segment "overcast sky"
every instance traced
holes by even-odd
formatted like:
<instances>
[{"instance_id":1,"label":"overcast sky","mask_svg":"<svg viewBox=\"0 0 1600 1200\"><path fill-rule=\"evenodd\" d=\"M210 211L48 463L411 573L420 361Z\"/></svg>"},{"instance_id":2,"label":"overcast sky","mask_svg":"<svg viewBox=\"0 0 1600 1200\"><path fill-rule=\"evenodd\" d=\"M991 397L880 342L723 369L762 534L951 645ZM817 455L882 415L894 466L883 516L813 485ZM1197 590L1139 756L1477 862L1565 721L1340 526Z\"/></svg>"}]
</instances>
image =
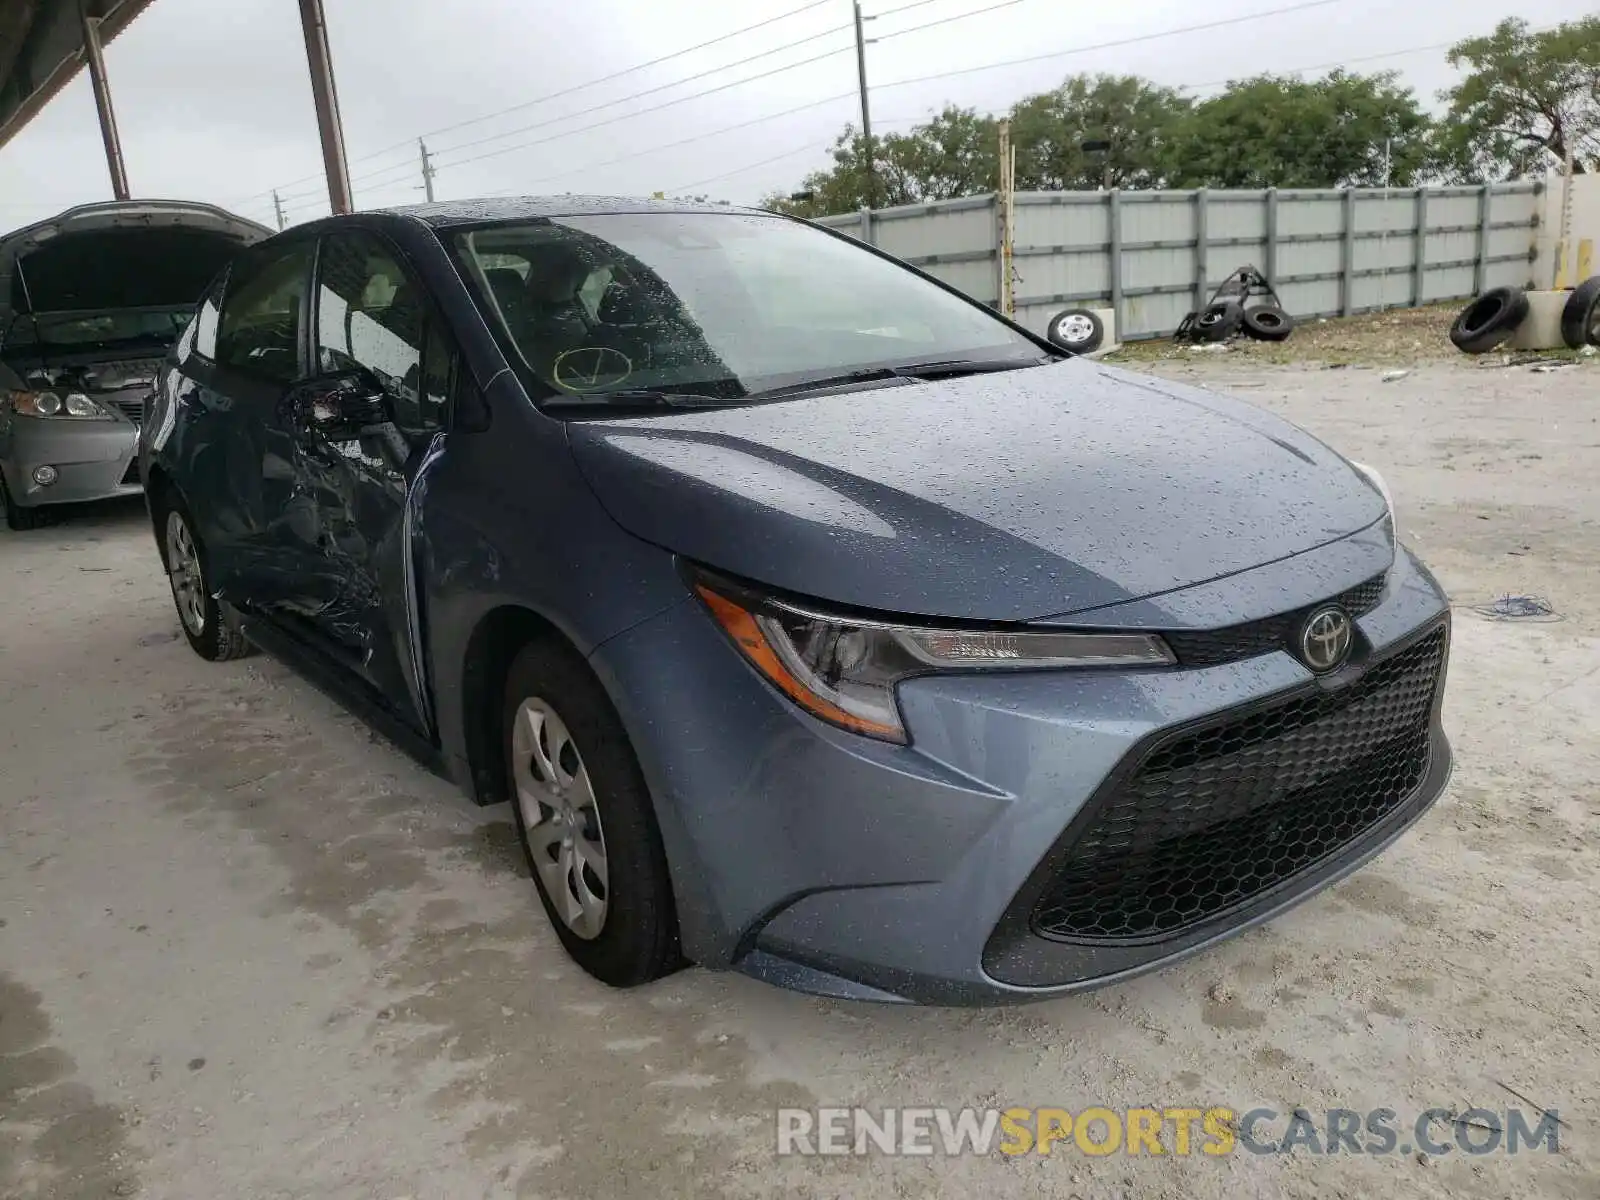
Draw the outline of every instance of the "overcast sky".
<instances>
[{"instance_id":1,"label":"overcast sky","mask_svg":"<svg viewBox=\"0 0 1600 1200\"><path fill-rule=\"evenodd\" d=\"M790 186L822 164L833 136L858 114L850 0L827 0L768 26L592 87L579 86L802 7L806 0L552 2L537 0L325 0L356 200L364 208L422 199L414 138L425 133L439 168L435 187L441 199L514 192L703 193L741 203ZM1135 73L1203 94L1228 78L1349 63L1355 71L1397 69L1427 102L1454 79L1438 45L1487 30L1510 11L1540 26L1587 14L1593 0L1344 0L1207 30L1156 38L1161 32L1284 8L1306 0L1127 0L1115 5L1071 5L1052 0L995 0L864 0L869 22L868 68L875 127L900 130L948 102L996 110L1073 72ZM157 0L106 52L132 192L137 196L208 199L270 223L273 187L280 189L291 223L324 214L328 207L295 0ZM87 74L83 74L0 153L0 230L46 217L71 204L111 197ZM991 70L969 70L1005 60L1126 41L1140 41ZM775 52L739 67L735 60Z\"/></svg>"}]
</instances>

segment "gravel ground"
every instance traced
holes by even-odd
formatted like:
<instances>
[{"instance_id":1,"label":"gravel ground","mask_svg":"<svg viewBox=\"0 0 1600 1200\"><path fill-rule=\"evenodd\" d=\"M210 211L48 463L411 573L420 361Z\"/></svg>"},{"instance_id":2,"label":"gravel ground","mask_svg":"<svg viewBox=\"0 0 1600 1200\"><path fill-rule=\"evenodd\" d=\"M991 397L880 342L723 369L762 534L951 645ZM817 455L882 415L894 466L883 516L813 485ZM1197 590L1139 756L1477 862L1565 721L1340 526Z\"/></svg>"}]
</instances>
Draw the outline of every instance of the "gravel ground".
<instances>
[{"instance_id":1,"label":"gravel ground","mask_svg":"<svg viewBox=\"0 0 1600 1200\"><path fill-rule=\"evenodd\" d=\"M205 665L182 643L140 509L110 507L33 534L0 536L6 602L0 635L0 1191L7 1200L564 1197L1161 1197L1594 1197L1600 1194L1600 984L1600 527L1600 374L1428 366L1389 384L1374 370L1311 371L1182 359L1160 369L1239 390L1385 471L1397 496L1402 533L1437 569L1458 608L1446 717L1459 762L1450 791L1414 832L1354 878L1270 925L1180 967L1080 998L997 1012L882 1008L815 1000L695 969L630 994L607 991L568 964L539 911L504 809L477 810L270 659ZM776 1159L773 1111L778 1105L1166 1105L1418 1111L1521 1104L1506 1088L1562 1113L1562 1151L1508 1156L1176 1156ZM1544 595L1563 619L1545 623L1491 622L1469 608L1506 592Z\"/></svg>"}]
</instances>

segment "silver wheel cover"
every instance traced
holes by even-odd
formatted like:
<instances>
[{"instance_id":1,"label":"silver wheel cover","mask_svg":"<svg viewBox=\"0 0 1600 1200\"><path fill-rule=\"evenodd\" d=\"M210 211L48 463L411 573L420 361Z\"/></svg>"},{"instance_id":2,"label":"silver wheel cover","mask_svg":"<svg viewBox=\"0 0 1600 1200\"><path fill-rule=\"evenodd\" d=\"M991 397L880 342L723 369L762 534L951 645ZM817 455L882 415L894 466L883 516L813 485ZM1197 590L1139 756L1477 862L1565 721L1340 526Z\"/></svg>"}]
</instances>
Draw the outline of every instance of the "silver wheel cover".
<instances>
[{"instance_id":1,"label":"silver wheel cover","mask_svg":"<svg viewBox=\"0 0 1600 1200\"><path fill-rule=\"evenodd\" d=\"M185 627L192 636L199 637L205 632L205 608L206 594L197 549L185 522L179 512L173 511L168 514L166 525L166 543L169 580L178 613Z\"/></svg>"},{"instance_id":2,"label":"silver wheel cover","mask_svg":"<svg viewBox=\"0 0 1600 1200\"><path fill-rule=\"evenodd\" d=\"M588 773L566 724L547 702L536 697L523 700L515 714L512 735L512 763L513 783L534 864L547 896L565 925L577 936L590 941L602 932L608 908L609 888L608 863L601 819Z\"/></svg>"}]
</instances>

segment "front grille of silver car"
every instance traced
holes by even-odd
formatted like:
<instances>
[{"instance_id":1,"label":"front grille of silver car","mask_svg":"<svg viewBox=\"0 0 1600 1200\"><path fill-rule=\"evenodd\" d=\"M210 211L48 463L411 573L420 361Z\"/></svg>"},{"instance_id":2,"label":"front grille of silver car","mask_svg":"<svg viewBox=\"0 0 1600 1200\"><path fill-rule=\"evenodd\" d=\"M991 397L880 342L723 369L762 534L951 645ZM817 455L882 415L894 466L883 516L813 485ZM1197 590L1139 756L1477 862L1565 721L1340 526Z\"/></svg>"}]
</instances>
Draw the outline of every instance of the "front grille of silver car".
<instances>
[{"instance_id":1,"label":"front grille of silver car","mask_svg":"<svg viewBox=\"0 0 1600 1200\"><path fill-rule=\"evenodd\" d=\"M1135 941L1168 938L1234 909L1315 864L1328 860L1405 804L1426 777L1430 763L1432 714L1444 666L1448 633L1443 624L1399 654L1372 664L1359 680L1331 693L1316 687L1257 711L1174 735L1148 748L1134 766L1070 828L1051 880L1033 908L1032 927L1040 936L1071 941Z\"/></svg>"},{"instance_id":2,"label":"front grille of silver car","mask_svg":"<svg viewBox=\"0 0 1600 1200\"><path fill-rule=\"evenodd\" d=\"M119 398L111 402L128 419L137 425L142 423L145 404L144 395L132 398Z\"/></svg>"}]
</instances>

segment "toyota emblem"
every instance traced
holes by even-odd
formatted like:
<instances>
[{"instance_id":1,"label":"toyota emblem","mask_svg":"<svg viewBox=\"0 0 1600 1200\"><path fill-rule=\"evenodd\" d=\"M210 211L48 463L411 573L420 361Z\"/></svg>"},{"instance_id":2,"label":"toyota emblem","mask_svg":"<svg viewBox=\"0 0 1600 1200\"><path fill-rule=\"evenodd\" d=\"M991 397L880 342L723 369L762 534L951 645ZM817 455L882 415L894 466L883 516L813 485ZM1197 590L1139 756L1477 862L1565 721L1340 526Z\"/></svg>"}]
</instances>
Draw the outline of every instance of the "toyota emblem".
<instances>
[{"instance_id":1,"label":"toyota emblem","mask_svg":"<svg viewBox=\"0 0 1600 1200\"><path fill-rule=\"evenodd\" d=\"M1352 624L1350 618L1342 609L1330 606L1317 610L1308 617L1301 629L1299 639L1300 657L1309 668L1319 673L1331 670L1343 663L1347 657L1352 643Z\"/></svg>"}]
</instances>

